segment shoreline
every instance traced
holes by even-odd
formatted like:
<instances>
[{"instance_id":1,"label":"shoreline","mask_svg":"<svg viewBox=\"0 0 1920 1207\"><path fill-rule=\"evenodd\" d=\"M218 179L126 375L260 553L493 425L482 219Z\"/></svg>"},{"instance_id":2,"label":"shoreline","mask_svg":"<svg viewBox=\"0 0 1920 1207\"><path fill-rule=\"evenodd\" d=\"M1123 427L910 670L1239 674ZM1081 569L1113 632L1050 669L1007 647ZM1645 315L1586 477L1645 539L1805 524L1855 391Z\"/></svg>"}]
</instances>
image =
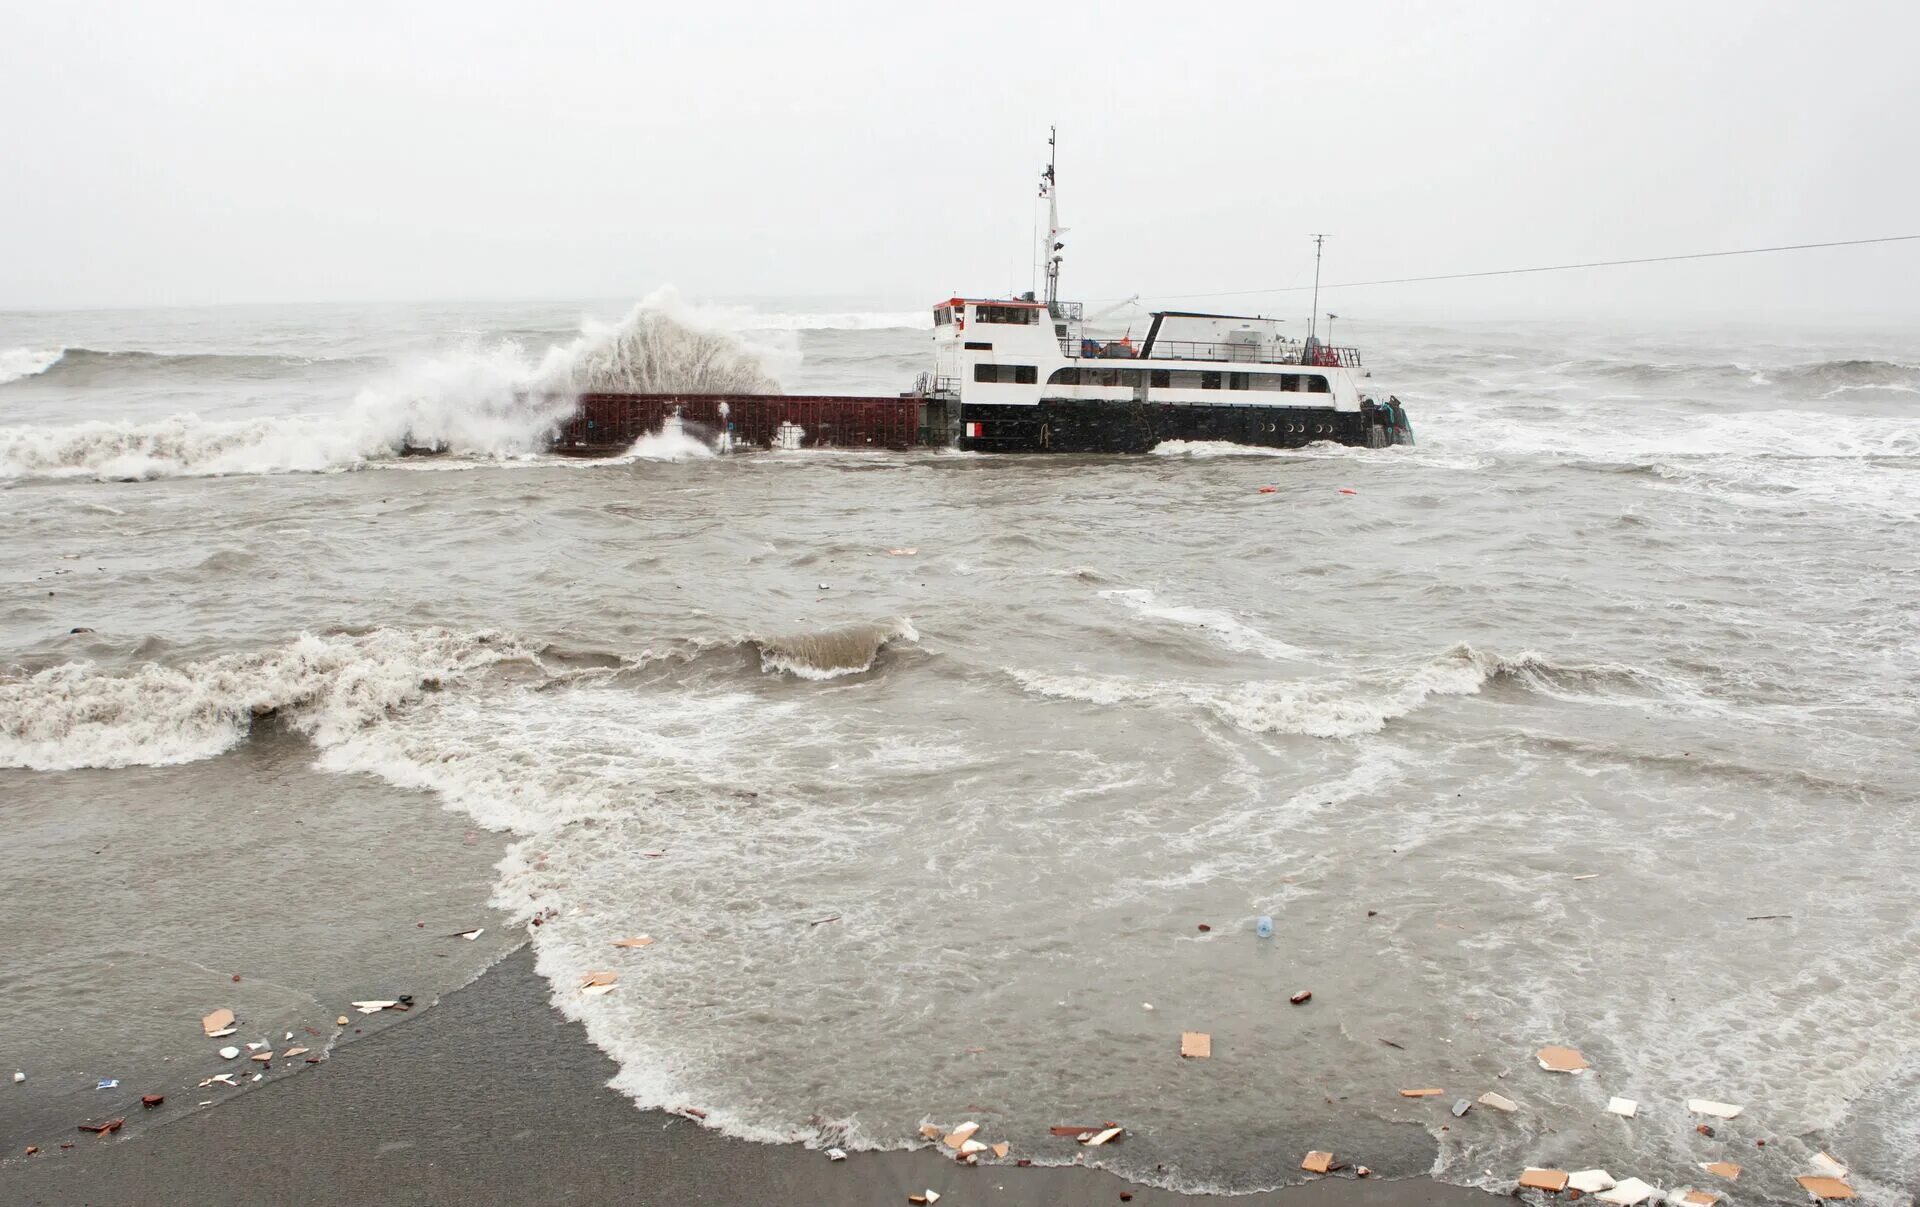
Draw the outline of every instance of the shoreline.
<instances>
[{"instance_id":1,"label":"shoreline","mask_svg":"<svg viewBox=\"0 0 1920 1207\"><path fill-rule=\"evenodd\" d=\"M98 1139L72 1130L73 1149L7 1155L0 1167L0 1198L19 1204L470 1202L738 1203L775 1196L796 1203L896 1204L931 1187L952 1207L984 1202L1014 1205L1132 1203L1147 1207L1203 1201L1293 1207L1482 1207L1496 1196L1427 1179L1331 1178L1250 1195L1190 1196L1131 1183L1105 1171L1073 1166L962 1165L931 1150L856 1152L840 1163L798 1145L767 1145L724 1136L677 1115L641 1110L606 1085L618 1067L548 1003L548 985L534 972L531 949L522 945L468 984L404 1020L339 1046L321 1063L210 1106L169 1116L163 1105L131 1133Z\"/></svg>"}]
</instances>

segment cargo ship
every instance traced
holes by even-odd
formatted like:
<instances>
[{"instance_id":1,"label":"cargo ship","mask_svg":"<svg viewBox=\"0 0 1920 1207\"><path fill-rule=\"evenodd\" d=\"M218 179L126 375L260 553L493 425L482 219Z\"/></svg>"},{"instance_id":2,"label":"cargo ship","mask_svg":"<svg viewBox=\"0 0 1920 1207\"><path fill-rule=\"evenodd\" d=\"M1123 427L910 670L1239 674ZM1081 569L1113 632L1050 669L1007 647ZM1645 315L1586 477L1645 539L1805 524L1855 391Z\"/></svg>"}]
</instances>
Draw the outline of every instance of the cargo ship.
<instances>
[{"instance_id":1,"label":"cargo ship","mask_svg":"<svg viewBox=\"0 0 1920 1207\"><path fill-rule=\"evenodd\" d=\"M888 397L740 394L586 393L552 437L554 452L606 457L671 427L702 438L720 451L818 448L873 449L951 448L974 453L1142 454L1167 441L1216 442L1285 449L1322 441L1375 448L1414 442L1411 426L1398 398L1375 399L1363 389L1360 351L1319 340L1311 319L1305 339L1288 339L1274 318L1168 310L1153 312L1144 338L1096 338L1088 329L1083 304L1058 300L1064 229L1059 225L1056 162L1051 152L1039 186L1050 216L1044 259L1045 290L1010 299L951 296L933 306L933 366L905 393Z\"/></svg>"}]
</instances>

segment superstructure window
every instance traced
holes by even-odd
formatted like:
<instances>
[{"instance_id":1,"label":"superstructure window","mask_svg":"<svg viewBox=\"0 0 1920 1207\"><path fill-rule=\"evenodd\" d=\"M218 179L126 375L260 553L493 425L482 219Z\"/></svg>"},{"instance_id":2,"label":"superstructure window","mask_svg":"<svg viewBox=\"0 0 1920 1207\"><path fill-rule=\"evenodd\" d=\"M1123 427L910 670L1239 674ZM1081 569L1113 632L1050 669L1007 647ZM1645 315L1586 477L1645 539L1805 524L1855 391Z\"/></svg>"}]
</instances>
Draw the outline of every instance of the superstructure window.
<instances>
[{"instance_id":1,"label":"superstructure window","mask_svg":"<svg viewBox=\"0 0 1920 1207\"><path fill-rule=\"evenodd\" d=\"M1222 373L1218 371L1202 371L1200 375L1201 379L1200 385L1202 389L1216 390L1221 388Z\"/></svg>"},{"instance_id":2,"label":"superstructure window","mask_svg":"<svg viewBox=\"0 0 1920 1207\"><path fill-rule=\"evenodd\" d=\"M989 305L976 305L976 320L981 323L1024 325L1036 324L1039 319L1039 311L1037 307L1028 307Z\"/></svg>"},{"instance_id":3,"label":"superstructure window","mask_svg":"<svg viewBox=\"0 0 1920 1207\"><path fill-rule=\"evenodd\" d=\"M1074 386L1081 383L1081 374L1079 368L1061 368L1050 374L1047 385L1063 385Z\"/></svg>"},{"instance_id":4,"label":"superstructure window","mask_svg":"<svg viewBox=\"0 0 1920 1207\"><path fill-rule=\"evenodd\" d=\"M1171 388L1171 371L1162 369L1150 370L1150 388Z\"/></svg>"},{"instance_id":5,"label":"superstructure window","mask_svg":"<svg viewBox=\"0 0 1920 1207\"><path fill-rule=\"evenodd\" d=\"M1308 392L1321 393L1331 393L1330 381L1325 376L1313 375L1306 378Z\"/></svg>"},{"instance_id":6,"label":"superstructure window","mask_svg":"<svg viewBox=\"0 0 1920 1207\"><path fill-rule=\"evenodd\" d=\"M974 380L979 383L1030 384L1037 384L1037 365L1007 365L977 364L974 368Z\"/></svg>"},{"instance_id":7,"label":"superstructure window","mask_svg":"<svg viewBox=\"0 0 1920 1207\"><path fill-rule=\"evenodd\" d=\"M943 306L935 308L934 315L935 326L949 325L954 321L951 307Z\"/></svg>"},{"instance_id":8,"label":"superstructure window","mask_svg":"<svg viewBox=\"0 0 1920 1207\"><path fill-rule=\"evenodd\" d=\"M1228 375L1228 388L1235 390L1245 390L1249 388L1249 374L1245 372L1232 372Z\"/></svg>"}]
</instances>

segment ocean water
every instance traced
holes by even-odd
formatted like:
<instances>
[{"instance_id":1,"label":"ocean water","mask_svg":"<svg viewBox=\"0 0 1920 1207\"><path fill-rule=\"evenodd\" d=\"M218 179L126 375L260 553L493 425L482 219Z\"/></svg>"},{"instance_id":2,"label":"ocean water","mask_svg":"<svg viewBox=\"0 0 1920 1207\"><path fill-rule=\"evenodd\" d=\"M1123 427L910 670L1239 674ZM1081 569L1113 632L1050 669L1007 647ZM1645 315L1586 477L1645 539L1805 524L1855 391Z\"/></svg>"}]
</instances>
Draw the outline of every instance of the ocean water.
<instances>
[{"instance_id":1,"label":"ocean water","mask_svg":"<svg viewBox=\"0 0 1920 1207\"><path fill-rule=\"evenodd\" d=\"M1791 1199L1814 1151L1839 1155L1869 1203L1900 1203L1920 1179L1914 727L1920 720L1920 340L1913 333L1501 323L1351 325L1379 389L1408 403L1417 447L1264 452L1191 444L1132 459L811 452L716 456L692 438L656 438L605 462L549 459L518 390L581 381L769 380L794 391L897 393L928 357L924 315L801 300L698 306L663 293L644 303L0 314L0 843L9 869L0 1061L41 1068L0 1111L0 1140L90 1102L109 1066L187 1080L222 1070L196 1019L236 995L247 1028L325 1032L349 998L451 989L528 933L557 1005L620 1063L619 1091L749 1139L893 1148L969 1118L1035 1161L1085 1160L1155 1185L1237 1191L1292 1182L1309 1147L1382 1170L1505 1189L1525 1166L1602 1167L1672 1189L1713 1184L1701 1161L1743 1163L1742 1197ZM1081 1154L1046 1128L1111 1120L1129 1128L1121 1144ZM1548 1043L1578 1047L1591 1071L1547 1074L1531 1055ZM1492 1089L1523 1106L1453 1118L1446 1107ZM1702 1137L1689 1097L1746 1107ZM1177 1056L1186 1030L1212 1035L1210 1061ZM407 437L450 445L446 458L400 458ZM578 991L592 970L620 974L611 994ZM1641 1103L1632 1121L1604 1113L1612 1095Z\"/></svg>"}]
</instances>

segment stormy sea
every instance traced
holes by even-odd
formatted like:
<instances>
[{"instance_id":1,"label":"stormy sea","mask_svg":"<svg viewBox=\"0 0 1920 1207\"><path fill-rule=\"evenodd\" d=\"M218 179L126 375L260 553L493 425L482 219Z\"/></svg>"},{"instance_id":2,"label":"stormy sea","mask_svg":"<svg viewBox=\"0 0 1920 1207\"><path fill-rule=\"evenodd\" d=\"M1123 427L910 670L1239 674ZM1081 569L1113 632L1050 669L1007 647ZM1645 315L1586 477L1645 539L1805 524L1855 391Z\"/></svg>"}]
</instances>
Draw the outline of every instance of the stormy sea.
<instances>
[{"instance_id":1,"label":"stormy sea","mask_svg":"<svg viewBox=\"0 0 1920 1207\"><path fill-rule=\"evenodd\" d=\"M1720 1188L1703 1163L1741 1163L1740 1191L1784 1199L1820 1151L1845 1161L1865 1202L1893 1205L1920 1179L1919 837L1920 339L1910 330L1342 320L1378 391L1404 401L1419 443L1390 449L1166 446L1138 459L714 449L679 432L597 461L543 453L555 415L525 402L584 386L898 394L930 360L929 312L798 299L698 305L665 292L641 302L0 313L0 929L0 1074L12 1075L0 1142L23 1145L135 1083L169 1085L182 1108L238 1094L338 1041L358 999L426 1006L527 941L559 1007L619 1064L618 1091L747 1140L865 1149L914 1146L969 1119L1038 1163L1080 1161L1165 1188L1240 1192L1304 1180L1303 1152L1505 1191L1524 1167L1603 1168L1665 1189ZM1090 1149L1047 1129L1111 1121L1125 1140ZM214 1050L252 1041L283 1053L265 1072ZM1576 1048L1585 1072L1543 1070L1545 1046ZM241 1016L231 1039L201 1034L214 1006ZM1181 1059L1182 1033L1210 1035L1209 1059ZM1692 1099L1741 1107L1732 1120L1689 1110Z\"/></svg>"}]
</instances>

